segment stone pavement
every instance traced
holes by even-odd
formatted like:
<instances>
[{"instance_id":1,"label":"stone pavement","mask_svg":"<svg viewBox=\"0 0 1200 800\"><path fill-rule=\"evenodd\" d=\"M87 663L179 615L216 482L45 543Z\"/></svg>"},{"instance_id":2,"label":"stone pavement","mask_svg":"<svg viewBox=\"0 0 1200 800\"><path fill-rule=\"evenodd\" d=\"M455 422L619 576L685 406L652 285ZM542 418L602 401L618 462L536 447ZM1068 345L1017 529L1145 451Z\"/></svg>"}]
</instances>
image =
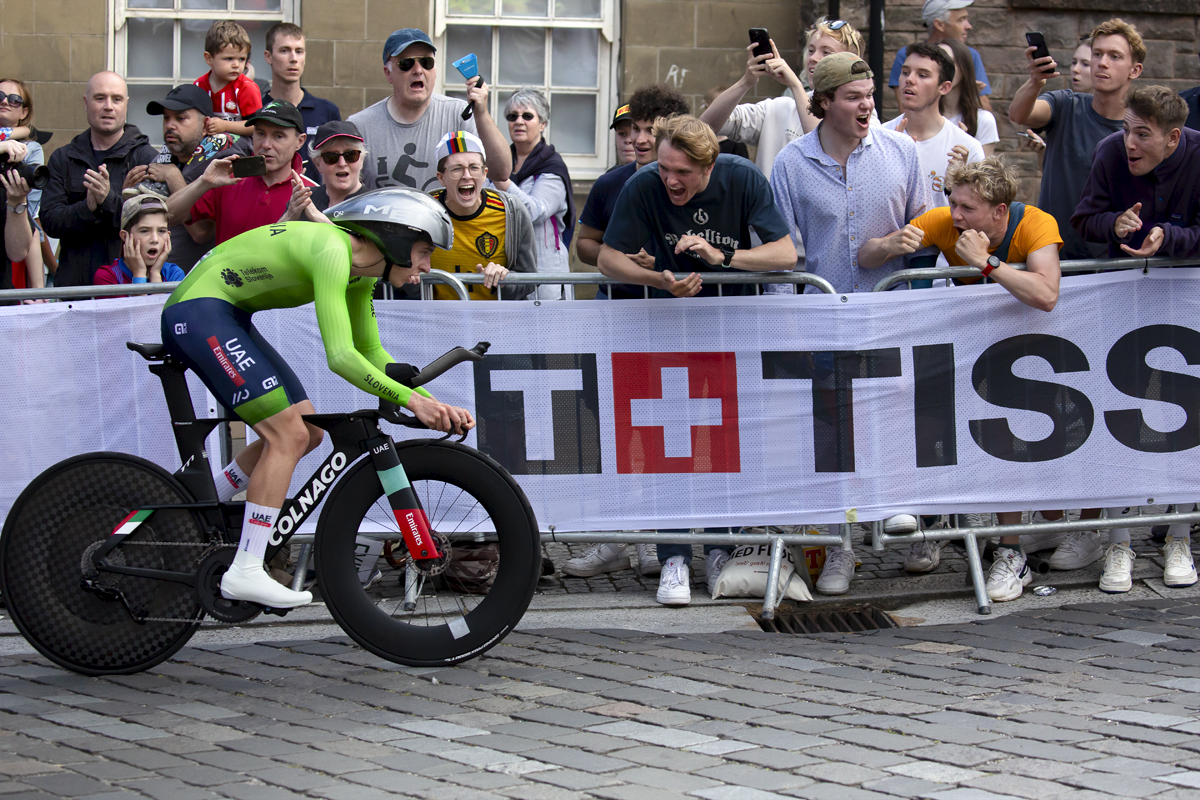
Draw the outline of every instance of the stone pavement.
<instances>
[{"instance_id":1,"label":"stone pavement","mask_svg":"<svg viewBox=\"0 0 1200 800\"><path fill-rule=\"evenodd\" d=\"M1200 777L1200 598L1180 596L1033 608L965 624L903 628L872 633L790 637L753 631L669 636L634 631L545 629L514 633L482 658L448 669L411 669L380 661L344 639L187 647L172 660L145 674L98 679L62 672L35 656L0 657L0 798L160 798L164 800L418 797L433 800L571 800L588 797L622 800L926 797L947 800L998 798L1198 797Z\"/></svg>"}]
</instances>

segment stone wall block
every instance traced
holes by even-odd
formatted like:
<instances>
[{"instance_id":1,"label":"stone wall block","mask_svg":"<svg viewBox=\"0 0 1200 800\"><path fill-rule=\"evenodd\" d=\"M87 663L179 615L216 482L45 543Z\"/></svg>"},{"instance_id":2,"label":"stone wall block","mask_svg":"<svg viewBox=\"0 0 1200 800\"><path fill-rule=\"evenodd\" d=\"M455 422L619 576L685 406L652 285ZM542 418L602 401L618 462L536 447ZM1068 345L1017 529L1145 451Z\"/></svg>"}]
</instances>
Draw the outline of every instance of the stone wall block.
<instances>
[{"instance_id":1,"label":"stone wall block","mask_svg":"<svg viewBox=\"0 0 1200 800\"><path fill-rule=\"evenodd\" d=\"M1143 66L1141 80L1170 79L1176 77L1174 70L1175 66L1175 51L1174 42L1157 40L1145 41L1147 49L1147 56Z\"/></svg>"},{"instance_id":2,"label":"stone wall block","mask_svg":"<svg viewBox=\"0 0 1200 800\"><path fill-rule=\"evenodd\" d=\"M631 0L625 4L624 33L626 46L675 47L694 47L696 42L696 24L695 3L685 0Z\"/></svg>"},{"instance_id":3,"label":"stone wall block","mask_svg":"<svg viewBox=\"0 0 1200 800\"><path fill-rule=\"evenodd\" d=\"M0 3L0 32L7 34L16 33L35 33L35 24L34 3L30 0L5 0Z\"/></svg>"},{"instance_id":4,"label":"stone wall block","mask_svg":"<svg viewBox=\"0 0 1200 800\"><path fill-rule=\"evenodd\" d=\"M335 39L360 40L369 35L366 29L366 0L304 0L302 7L302 19L307 39L309 35L323 39Z\"/></svg>"},{"instance_id":5,"label":"stone wall block","mask_svg":"<svg viewBox=\"0 0 1200 800\"><path fill-rule=\"evenodd\" d=\"M85 86L77 83L59 83L34 83L31 88L36 101L36 125L41 129L56 131L51 145L55 147L62 146L87 126L83 98Z\"/></svg>"},{"instance_id":6,"label":"stone wall block","mask_svg":"<svg viewBox=\"0 0 1200 800\"><path fill-rule=\"evenodd\" d=\"M711 86L733 83L744 71L745 65L744 54L736 51L680 49L663 48L659 54L658 81L672 86L685 95L703 96Z\"/></svg>"},{"instance_id":7,"label":"stone wall block","mask_svg":"<svg viewBox=\"0 0 1200 800\"><path fill-rule=\"evenodd\" d=\"M406 27L415 27L430 33L431 22L429 11L429 3L424 0L366 0L366 33L369 38L384 41L391 32ZM379 49L382 56L382 44ZM318 3L323 0L313 0Z\"/></svg>"},{"instance_id":8,"label":"stone wall block","mask_svg":"<svg viewBox=\"0 0 1200 800\"><path fill-rule=\"evenodd\" d=\"M748 29L752 27L767 28L781 54L785 51L796 51L800 48L798 22L793 8L781 3L739 2L698 3L696 21L698 47L744 47L749 44Z\"/></svg>"},{"instance_id":9,"label":"stone wall block","mask_svg":"<svg viewBox=\"0 0 1200 800\"><path fill-rule=\"evenodd\" d=\"M629 47L625 49L623 65L624 73L622 83L624 90L619 98L621 102L627 102L629 97L637 88L657 82L658 78L658 48L642 47Z\"/></svg>"},{"instance_id":10,"label":"stone wall block","mask_svg":"<svg viewBox=\"0 0 1200 800\"><path fill-rule=\"evenodd\" d=\"M364 89L357 87L337 87L309 85L305 87L316 95L331 101L337 105L344 119L365 107L364 96Z\"/></svg>"},{"instance_id":11,"label":"stone wall block","mask_svg":"<svg viewBox=\"0 0 1200 800\"><path fill-rule=\"evenodd\" d=\"M1200 60L1195 53L1181 53L1177 43L1176 48L1174 71L1173 78L1184 80L1190 80L1196 83L1200 83Z\"/></svg>"},{"instance_id":12,"label":"stone wall block","mask_svg":"<svg viewBox=\"0 0 1200 800\"><path fill-rule=\"evenodd\" d=\"M303 81L306 88L316 85L321 85L325 86L334 85L334 58L335 44L332 40L312 39L306 36L306 60Z\"/></svg>"},{"instance_id":13,"label":"stone wall block","mask_svg":"<svg viewBox=\"0 0 1200 800\"><path fill-rule=\"evenodd\" d=\"M24 0L34 7L34 28L37 33L52 34L67 33L101 35L106 34L106 3L99 0ZM13 3L10 1L5 4L5 13Z\"/></svg>"},{"instance_id":14,"label":"stone wall block","mask_svg":"<svg viewBox=\"0 0 1200 800\"><path fill-rule=\"evenodd\" d=\"M11 55L18 67L15 71L23 81L71 81L70 59L71 53L71 37L66 34L37 34L35 35L13 35L4 37L3 47Z\"/></svg>"},{"instance_id":15,"label":"stone wall block","mask_svg":"<svg viewBox=\"0 0 1200 800\"><path fill-rule=\"evenodd\" d=\"M390 87L383 72L382 50L383 42L365 41L338 41L334 43L335 85L382 89L390 93Z\"/></svg>"}]
</instances>

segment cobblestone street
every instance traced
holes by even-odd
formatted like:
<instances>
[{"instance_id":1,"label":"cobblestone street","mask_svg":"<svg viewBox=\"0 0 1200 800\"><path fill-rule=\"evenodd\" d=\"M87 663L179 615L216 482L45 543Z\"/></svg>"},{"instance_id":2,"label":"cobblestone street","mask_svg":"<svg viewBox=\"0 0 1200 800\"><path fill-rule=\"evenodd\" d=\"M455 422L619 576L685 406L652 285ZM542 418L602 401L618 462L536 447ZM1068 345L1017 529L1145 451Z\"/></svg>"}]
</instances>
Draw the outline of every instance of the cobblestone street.
<instances>
[{"instance_id":1,"label":"cobblestone street","mask_svg":"<svg viewBox=\"0 0 1200 800\"><path fill-rule=\"evenodd\" d=\"M456 668L415 670L384 662L337 637L323 640L187 647L172 660L145 674L97 679L67 673L32 655L0 658L0 792L6 799L56 797L89 798L383 798L568 800L587 796L620 800L818 798L925 797L950 800L997 798L1197 797L1200 777L1200 600L1123 599L1026 610L964 624L902 628L870 633L790 637L753 631L667 636L631 631L546 629L514 633L485 656Z\"/></svg>"}]
</instances>

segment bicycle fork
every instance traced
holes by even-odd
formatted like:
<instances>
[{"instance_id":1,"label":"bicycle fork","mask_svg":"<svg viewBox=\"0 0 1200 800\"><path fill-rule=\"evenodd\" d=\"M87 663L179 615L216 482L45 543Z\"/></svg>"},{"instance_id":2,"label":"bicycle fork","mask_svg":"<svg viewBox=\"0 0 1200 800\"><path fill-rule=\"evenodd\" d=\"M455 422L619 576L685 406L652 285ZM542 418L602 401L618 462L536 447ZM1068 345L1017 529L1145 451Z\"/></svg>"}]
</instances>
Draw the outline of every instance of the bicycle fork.
<instances>
[{"instance_id":1,"label":"bicycle fork","mask_svg":"<svg viewBox=\"0 0 1200 800\"><path fill-rule=\"evenodd\" d=\"M369 440L366 444L369 454L400 530L411 558L416 561L442 558L441 553L433 536L425 511L421 508L396 452L393 440L387 435L380 435Z\"/></svg>"}]
</instances>

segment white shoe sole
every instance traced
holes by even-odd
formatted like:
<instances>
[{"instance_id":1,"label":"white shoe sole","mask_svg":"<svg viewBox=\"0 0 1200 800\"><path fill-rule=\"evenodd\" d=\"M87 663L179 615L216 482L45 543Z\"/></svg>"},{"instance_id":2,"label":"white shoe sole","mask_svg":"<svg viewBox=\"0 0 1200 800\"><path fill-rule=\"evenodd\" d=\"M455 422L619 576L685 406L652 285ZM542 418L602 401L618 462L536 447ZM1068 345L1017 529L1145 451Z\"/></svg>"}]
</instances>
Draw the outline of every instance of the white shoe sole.
<instances>
[{"instance_id":1,"label":"white shoe sole","mask_svg":"<svg viewBox=\"0 0 1200 800\"><path fill-rule=\"evenodd\" d=\"M1163 581L1166 586L1177 588L1189 587L1195 585L1198 581L1198 573L1194 567L1189 574L1170 578L1164 573Z\"/></svg>"},{"instance_id":2,"label":"white shoe sole","mask_svg":"<svg viewBox=\"0 0 1200 800\"><path fill-rule=\"evenodd\" d=\"M659 590L656 594L656 599L658 603L669 606L682 606L690 604L690 590L665 592Z\"/></svg>"},{"instance_id":3,"label":"white shoe sole","mask_svg":"<svg viewBox=\"0 0 1200 800\"><path fill-rule=\"evenodd\" d=\"M1099 546L1092 553L1081 556L1072 555L1070 559L1057 559L1052 555L1047 562L1052 569L1056 570L1065 571L1081 569L1090 565L1104 558L1105 554L1105 547Z\"/></svg>"},{"instance_id":4,"label":"white shoe sole","mask_svg":"<svg viewBox=\"0 0 1200 800\"><path fill-rule=\"evenodd\" d=\"M628 568L628 557L619 558L621 559L603 563L595 567L580 567L572 566L570 560L564 564L561 570L563 574L576 577L591 577Z\"/></svg>"},{"instance_id":5,"label":"white shoe sole","mask_svg":"<svg viewBox=\"0 0 1200 800\"><path fill-rule=\"evenodd\" d=\"M1017 599L1023 595L1024 587L1028 586L1032 581L1032 570L1027 570L1025 576L1019 582L1015 589L1009 589L1005 594L993 594L991 590L988 590L988 596L994 602L1007 602Z\"/></svg>"},{"instance_id":6,"label":"white shoe sole","mask_svg":"<svg viewBox=\"0 0 1200 800\"><path fill-rule=\"evenodd\" d=\"M1106 593L1125 593L1130 591L1132 587L1132 581L1131 577L1122 583L1106 583L1103 575L1098 586L1099 590Z\"/></svg>"}]
</instances>

